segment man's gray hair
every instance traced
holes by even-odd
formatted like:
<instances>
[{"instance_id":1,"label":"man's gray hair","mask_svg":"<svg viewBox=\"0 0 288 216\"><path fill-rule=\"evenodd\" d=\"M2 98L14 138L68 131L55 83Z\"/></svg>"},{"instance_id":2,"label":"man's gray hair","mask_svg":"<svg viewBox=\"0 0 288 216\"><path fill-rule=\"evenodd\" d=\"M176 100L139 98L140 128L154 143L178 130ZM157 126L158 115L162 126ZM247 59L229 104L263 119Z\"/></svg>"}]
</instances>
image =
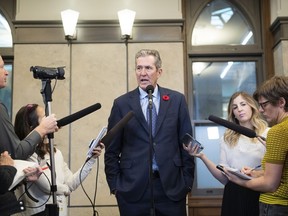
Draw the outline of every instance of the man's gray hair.
<instances>
[{"instance_id":1,"label":"man's gray hair","mask_svg":"<svg viewBox=\"0 0 288 216\"><path fill-rule=\"evenodd\" d=\"M155 65L157 69L161 68L162 66L162 62L159 52L156 50L146 49L142 49L136 53L135 58L135 65L136 63L136 62L139 57L154 56L155 60Z\"/></svg>"}]
</instances>

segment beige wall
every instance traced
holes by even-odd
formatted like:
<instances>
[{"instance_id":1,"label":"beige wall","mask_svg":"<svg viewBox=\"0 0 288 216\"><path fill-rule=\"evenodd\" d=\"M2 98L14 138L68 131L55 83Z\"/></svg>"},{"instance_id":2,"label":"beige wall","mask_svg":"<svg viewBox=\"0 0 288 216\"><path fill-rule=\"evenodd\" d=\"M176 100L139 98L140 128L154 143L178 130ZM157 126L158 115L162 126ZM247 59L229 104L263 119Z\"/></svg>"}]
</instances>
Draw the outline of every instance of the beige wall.
<instances>
[{"instance_id":1,"label":"beige wall","mask_svg":"<svg viewBox=\"0 0 288 216\"><path fill-rule=\"evenodd\" d=\"M274 49L274 55L275 73L277 75L283 75L287 76L288 74L288 60L287 62L288 56L288 43L287 41L283 41L277 45Z\"/></svg>"},{"instance_id":2,"label":"beige wall","mask_svg":"<svg viewBox=\"0 0 288 216\"><path fill-rule=\"evenodd\" d=\"M16 20L61 20L60 11L67 9L72 9L80 12L79 20L117 20L117 11L127 8L136 11L136 19L182 19L181 0L147 0L143 1L139 0L73 0L51 0L47 1L43 0L17 0L17 9Z\"/></svg>"},{"instance_id":3,"label":"beige wall","mask_svg":"<svg viewBox=\"0 0 288 216\"><path fill-rule=\"evenodd\" d=\"M282 40L277 44L276 45L273 50L274 60L274 70L276 75L288 75L288 64L287 60L288 56L288 43L286 37L287 39L287 30L284 26L284 29L278 30L281 32L279 33L273 33L277 36L276 38L280 37ZM270 0L271 23L272 24L278 18L282 18L287 19L288 15L288 1L286 0ZM283 21L282 25L285 26Z\"/></svg>"},{"instance_id":4,"label":"beige wall","mask_svg":"<svg viewBox=\"0 0 288 216\"><path fill-rule=\"evenodd\" d=\"M31 66L42 66L53 67L66 66L65 71L66 80L59 80L56 85L53 95L51 104L53 113L56 113L58 118L69 115L69 109L73 113L97 102L101 103L102 107L101 109L63 128L55 134L54 142L63 153L66 161L71 166L71 170L74 172L84 163L86 154L90 140L95 137L103 126L107 125L107 121L113 101L117 97L126 92L126 85L125 44L98 44L46 45L32 44L34 45L15 45L14 77L13 108L13 114L23 105L29 103L35 103L43 104L42 95L39 93L42 86L41 80L33 78L33 73L28 71ZM134 56L135 52L142 48L149 48L158 49L162 56L164 73L159 81L160 85L184 92L183 64L183 47L182 43L159 43L147 44L129 44L129 90L134 89L136 85L134 70ZM96 205L104 206L97 208L101 216L113 216L119 215L117 207L109 207L116 204L115 196L111 196L106 181L104 171L103 154L100 159L98 186ZM71 206L90 205L80 186L71 196ZM86 180L83 185L92 200L94 195L96 179L96 165L92 173ZM70 216L87 215L91 212L91 208L72 207L70 211ZM52 88L56 80L52 80ZM71 58L71 69L70 66L70 56Z\"/></svg>"},{"instance_id":5,"label":"beige wall","mask_svg":"<svg viewBox=\"0 0 288 216\"><path fill-rule=\"evenodd\" d=\"M270 0L270 4L271 20L271 25L277 18L278 17L287 17L288 15L288 1L286 0Z\"/></svg>"}]
</instances>

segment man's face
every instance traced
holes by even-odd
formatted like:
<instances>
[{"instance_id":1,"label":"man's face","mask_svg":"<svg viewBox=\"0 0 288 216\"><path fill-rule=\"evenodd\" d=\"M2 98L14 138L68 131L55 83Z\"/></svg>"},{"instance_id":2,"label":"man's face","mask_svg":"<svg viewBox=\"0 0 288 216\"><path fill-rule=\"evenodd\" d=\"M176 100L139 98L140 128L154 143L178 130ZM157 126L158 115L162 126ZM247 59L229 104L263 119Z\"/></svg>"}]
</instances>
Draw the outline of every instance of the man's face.
<instances>
[{"instance_id":1,"label":"man's face","mask_svg":"<svg viewBox=\"0 0 288 216\"><path fill-rule=\"evenodd\" d=\"M269 100L261 96L258 99L259 108L259 112L261 112L266 121L270 124L270 126L277 124L280 115L282 111L281 110L278 104L276 105L272 105Z\"/></svg>"},{"instance_id":2,"label":"man's face","mask_svg":"<svg viewBox=\"0 0 288 216\"><path fill-rule=\"evenodd\" d=\"M4 62L1 56L0 57L0 88L2 88L6 87L7 83L8 72L4 67Z\"/></svg>"},{"instance_id":3,"label":"man's face","mask_svg":"<svg viewBox=\"0 0 288 216\"><path fill-rule=\"evenodd\" d=\"M155 60L154 56L147 56L143 57L139 57L136 61L136 75L138 86L144 90L145 91L147 86L149 85L153 85L155 89L155 86L156 88L158 78L161 76L162 70L163 69L159 68L157 69L155 65Z\"/></svg>"}]
</instances>

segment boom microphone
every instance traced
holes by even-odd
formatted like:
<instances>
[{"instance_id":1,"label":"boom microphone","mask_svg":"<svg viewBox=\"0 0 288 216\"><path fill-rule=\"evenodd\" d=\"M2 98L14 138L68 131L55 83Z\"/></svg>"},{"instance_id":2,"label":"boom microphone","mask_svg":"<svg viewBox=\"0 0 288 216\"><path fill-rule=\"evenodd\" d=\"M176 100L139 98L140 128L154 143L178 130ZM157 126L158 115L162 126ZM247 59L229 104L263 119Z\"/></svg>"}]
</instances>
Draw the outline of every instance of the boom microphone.
<instances>
[{"instance_id":1,"label":"boom microphone","mask_svg":"<svg viewBox=\"0 0 288 216\"><path fill-rule=\"evenodd\" d=\"M96 103L96 104L90 106L77 112L63 118L57 121L57 126L60 127L64 126L73 122L93 112L101 108L101 104L100 103Z\"/></svg>"},{"instance_id":2,"label":"boom microphone","mask_svg":"<svg viewBox=\"0 0 288 216\"><path fill-rule=\"evenodd\" d=\"M211 114L208 118L209 120L214 122L225 127L235 131L248 137L252 138L259 137L264 140L265 140L265 138L256 134L256 132L250 129L240 125L234 123L223 119L212 115Z\"/></svg>"},{"instance_id":3,"label":"boom microphone","mask_svg":"<svg viewBox=\"0 0 288 216\"><path fill-rule=\"evenodd\" d=\"M132 111L130 111L112 128L108 131L106 135L101 139L101 142L105 144L105 146L109 145L110 143L118 132L122 129L124 128L124 127L128 122L134 115L134 112Z\"/></svg>"}]
</instances>

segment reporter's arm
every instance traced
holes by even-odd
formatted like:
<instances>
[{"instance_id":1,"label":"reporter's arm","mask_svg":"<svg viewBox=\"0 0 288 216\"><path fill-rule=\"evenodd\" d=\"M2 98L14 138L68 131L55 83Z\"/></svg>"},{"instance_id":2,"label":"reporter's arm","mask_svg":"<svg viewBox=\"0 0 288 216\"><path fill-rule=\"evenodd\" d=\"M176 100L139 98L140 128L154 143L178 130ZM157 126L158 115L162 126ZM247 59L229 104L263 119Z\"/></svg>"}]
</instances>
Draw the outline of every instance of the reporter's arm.
<instances>
[{"instance_id":1,"label":"reporter's arm","mask_svg":"<svg viewBox=\"0 0 288 216\"><path fill-rule=\"evenodd\" d=\"M226 185L228 181L227 177L219 170L216 168L216 164L214 164L205 154L201 154L203 155L199 157L204 163L212 175L220 182L224 185Z\"/></svg>"},{"instance_id":2,"label":"reporter's arm","mask_svg":"<svg viewBox=\"0 0 288 216\"><path fill-rule=\"evenodd\" d=\"M197 146L192 147L190 143L188 146L185 146L183 143L183 148L192 156L200 158L206 166L210 172L214 177L215 178L224 185L228 182L228 180L226 176L219 170L216 168L216 164L215 164L203 153L202 152L198 153L197 154L198 148Z\"/></svg>"},{"instance_id":3,"label":"reporter's arm","mask_svg":"<svg viewBox=\"0 0 288 216\"><path fill-rule=\"evenodd\" d=\"M246 187L252 189L256 191L265 192L275 192L278 188L280 184L281 176L282 176L283 164L276 164L266 163L265 166L265 170L262 176L247 181L240 178L234 175L228 171L226 169L225 172L229 180L241 186Z\"/></svg>"}]
</instances>

